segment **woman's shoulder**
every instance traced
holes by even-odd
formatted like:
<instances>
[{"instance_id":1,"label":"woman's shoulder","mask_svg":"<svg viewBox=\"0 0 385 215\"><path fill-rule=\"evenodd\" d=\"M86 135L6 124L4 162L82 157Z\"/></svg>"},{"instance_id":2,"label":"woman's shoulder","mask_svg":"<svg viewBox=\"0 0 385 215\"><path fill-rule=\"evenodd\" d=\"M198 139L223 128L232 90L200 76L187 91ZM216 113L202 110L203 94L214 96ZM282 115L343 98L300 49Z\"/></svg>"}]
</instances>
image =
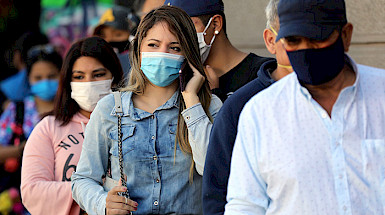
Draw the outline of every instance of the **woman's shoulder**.
<instances>
[{"instance_id":1,"label":"woman's shoulder","mask_svg":"<svg viewBox=\"0 0 385 215\"><path fill-rule=\"evenodd\" d=\"M99 100L95 109L93 112L94 113L101 114L105 115L106 114L110 115L114 110L115 104L115 98L113 93L107 95L100 100ZM132 92L128 91L124 91L120 93L121 104L122 103L124 107L124 105L130 103L127 101L131 98L130 96Z\"/></svg>"},{"instance_id":2,"label":"woman's shoulder","mask_svg":"<svg viewBox=\"0 0 385 215\"><path fill-rule=\"evenodd\" d=\"M219 107L220 108L223 104L219 97L214 94L212 94L210 107L214 107L215 108Z\"/></svg>"},{"instance_id":3,"label":"woman's shoulder","mask_svg":"<svg viewBox=\"0 0 385 215\"><path fill-rule=\"evenodd\" d=\"M48 115L46 116L42 119L40 121L35 127L35 128L39 126L40 127L44 127L48 128L59 127L61 123L56 119L54 115Z\"/></svg>"},{"instance_id":4,"label":"woman's shoulder","mask_svg":"<svg viewBox=\"0 0 385 215\"><path fill-rule=\"evenodd\" d=\"M111 108L111 109L115 106L115 102L114 93L111 93L107 95L106 96L99 100L97 105L101 107L99 108ZM129 91L123 91L121 92L120 93L119 91L121 100L125 100L130 93L131 95L131 92Z\"/></svg>"}]
</instances>

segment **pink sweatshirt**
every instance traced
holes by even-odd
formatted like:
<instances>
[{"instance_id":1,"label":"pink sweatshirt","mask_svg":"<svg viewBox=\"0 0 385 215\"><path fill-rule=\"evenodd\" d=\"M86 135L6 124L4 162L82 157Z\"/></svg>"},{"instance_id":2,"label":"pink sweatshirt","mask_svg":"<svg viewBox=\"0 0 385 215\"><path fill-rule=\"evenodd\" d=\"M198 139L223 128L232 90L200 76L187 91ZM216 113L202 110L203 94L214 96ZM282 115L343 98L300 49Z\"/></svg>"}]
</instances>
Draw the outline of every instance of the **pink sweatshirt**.
<instances>
[{"instance_id":1,"label":"pink sweatshirt","mask_svg":"<svg viewBox=\"0 0 385 215\"><path fill-rule=\"evenodd\" d=\"M71 176L79 160L84 138L84 127L89 119L79 113L77 113L66 126L60 126L60 122L55 120L54 116L47 116L37 124L27 141L24 151L22 166L21 189L22 200L24 205L31 214L49 214L62 215L74 214L79 215L80 208L72 198L71 192L70 181Z\"/></svg>"}]
</instances>

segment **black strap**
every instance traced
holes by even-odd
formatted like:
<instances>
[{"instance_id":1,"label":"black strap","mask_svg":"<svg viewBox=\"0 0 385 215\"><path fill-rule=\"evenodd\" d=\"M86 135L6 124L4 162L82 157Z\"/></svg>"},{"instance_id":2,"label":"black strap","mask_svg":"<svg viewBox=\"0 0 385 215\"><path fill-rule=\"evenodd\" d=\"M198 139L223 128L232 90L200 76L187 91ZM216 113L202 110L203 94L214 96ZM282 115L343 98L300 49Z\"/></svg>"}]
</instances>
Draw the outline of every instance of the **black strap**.
<instances>
[{"instance_id":1,"label":"black strap","mask_svg":"<svg viewBox=\"0 0 385 215\"><path fill-rule=\"evenodd\" d=\"M20 101L22 102L16 102L16 111L15 122L18 124L23 125L24 117L24 102Z\"/></svg>"},{"instance_id":2,"label":"black strap","mask_svg":"<svg viewBox=\"0 0 385 215\"><path fill-rule=\"evenodd\" d=\"M19 138L21 142L25 140L26 140L23 130L24 116L24 102L20 101L21 102L16 102L16 107L15 122L17 127L19 127L20 133L14 133L15 137L15 138Z\"/></svg>"}]
</instances>

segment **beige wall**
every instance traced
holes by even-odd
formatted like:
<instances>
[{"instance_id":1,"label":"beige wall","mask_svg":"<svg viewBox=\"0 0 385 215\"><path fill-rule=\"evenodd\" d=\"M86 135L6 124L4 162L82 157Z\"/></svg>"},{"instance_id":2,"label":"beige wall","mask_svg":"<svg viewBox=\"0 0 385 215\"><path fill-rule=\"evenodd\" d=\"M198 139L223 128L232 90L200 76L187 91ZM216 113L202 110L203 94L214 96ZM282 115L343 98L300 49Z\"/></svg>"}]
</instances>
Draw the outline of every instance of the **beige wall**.
<instances>
[{"instance_id":1,"label":"beige wall","mask_svg":"<svg viewBox=\"0 0 385 215\"><path fill-rule=\"evenodd\" d=\"M385 0L346 0L347 12L348 19L354 26L353 40L349 53L358 63L376 67L385 68ZM223 0L225 5L225 13L227 17L227 28L228 35L232 43L237 47L247 52L253 52L265 56L271 56L266 50L263 42L262 33L266 24L266 20L264 10L269 0Z\"/></svg>"}]
</instances>

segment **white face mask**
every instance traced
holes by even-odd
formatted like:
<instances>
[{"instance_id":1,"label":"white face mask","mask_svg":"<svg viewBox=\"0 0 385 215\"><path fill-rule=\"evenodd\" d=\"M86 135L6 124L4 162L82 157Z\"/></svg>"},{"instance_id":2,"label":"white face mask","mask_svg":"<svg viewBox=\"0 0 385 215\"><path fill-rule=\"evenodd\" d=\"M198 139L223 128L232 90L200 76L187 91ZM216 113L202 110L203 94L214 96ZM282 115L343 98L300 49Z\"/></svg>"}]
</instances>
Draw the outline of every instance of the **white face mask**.
<instances>
[{"instance_id":1,"label":"white face mask","mask_svg":"<svg viewBox=\"0 0 385 215\"><path fill-rule=\"evenodd\" d=\"M80 107L82 109L89 112L92 112L96 106L97 102L102 98L112 92L111 89L112 79L107 80L88 82L72 82L70 83L71 87L71 98L75 100Z\"/></svg>"},{"instance_id":2,"label":"white face mask","mask_svg":"<svg viewBox=\"0 0 385 215\"><path fill-rule=\"evenodd\" d=\"M204 63L208 57L210 50L216 36L216 34L214 34L209 45L206 44L204 37L206 35L206 31L210 25L213 17L211 17L203 32L197 33L198 40L200 52L202 63Z\"/></svg>"}]
</instances>

